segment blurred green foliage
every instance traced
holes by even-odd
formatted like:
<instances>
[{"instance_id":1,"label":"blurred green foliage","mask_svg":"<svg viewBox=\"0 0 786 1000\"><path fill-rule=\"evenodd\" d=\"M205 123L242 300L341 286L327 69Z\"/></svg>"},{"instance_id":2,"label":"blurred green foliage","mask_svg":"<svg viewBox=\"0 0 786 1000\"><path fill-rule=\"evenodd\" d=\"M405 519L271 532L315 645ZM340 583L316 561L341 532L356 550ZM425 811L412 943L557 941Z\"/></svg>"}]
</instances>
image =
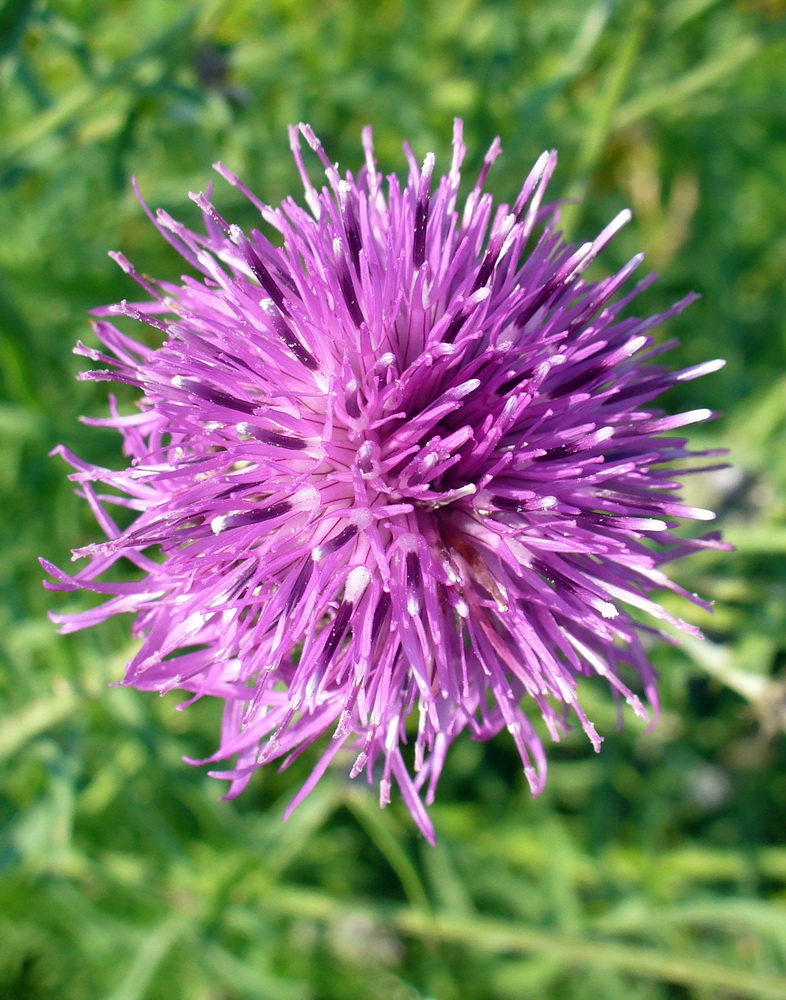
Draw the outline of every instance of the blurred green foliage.
<instances>
[{"instance_id":1,"label":"blurred green foliage","mask_svg":"<svg viewBox=\"0 0 786 1000\"><path fill-rule=\"evenodd\" d=\"M6 0L0 7L0 484L3 493L0 630L0 999L5 1000L514 1000L730 1000L786 997L786 682L786 301L786 16L782 1L386 0L365 6L333 0L170 0ZM218 803L219 785L179 759L211 752L219 713L212 703L176 712L177 694L162 699L105 686L122 675L128 624L112 622L94 633L57 637L44 612L68 601L42 591L36 555L66 563L68 549L97 535L49 448L61 441L95 462L118 463L116 438L78 425L78 413L103 413L104 389L72 380L80 365L69 353L90 307L134 293L105 251L119 248L149 274L175 278L182 264L151 228L128 188L133 173L150 202L187 221L197 216L187 194L210 183L209 164L220 157L271 203L299 189L285 136L288 122L310 121L334 159L356 168L361 125L372 123L383 169L402 169L401 141L446 163L454 114L465 119L470 174L497 133L505 150L489 185L501 199L510 198L541 149L556 146L562 155L553 191L569 197L564 223L577 238L591 236L626 203L636 219L605 254L604 267L617 267L641 247L662 277L639 307L659 310L692 288L704 297L660 335L680 337L674 365L724 355L726 370L674 392L670 406L717 406L726 416L694 437L696 445L731 445L734 468L689 483L694 500L718 508L737 555L706 554L679 569L680 581L719 601L714 619L688 610L709 640L656 650L665 706L659 728L648 734L630 718L620 733L606 692L589 687L584 701L608 739L597 758L579 733L552 750L549 788L536 802L528 799L512 745L455 745L434 811L440 846L420 843L399 803L381 813L367 789L332 774L285 825L279 819L309 760L281 775L267 770L235 804ZM252 210L219 181L214 195L221 212L244 225Z\"/></svg>"}]
</instances>

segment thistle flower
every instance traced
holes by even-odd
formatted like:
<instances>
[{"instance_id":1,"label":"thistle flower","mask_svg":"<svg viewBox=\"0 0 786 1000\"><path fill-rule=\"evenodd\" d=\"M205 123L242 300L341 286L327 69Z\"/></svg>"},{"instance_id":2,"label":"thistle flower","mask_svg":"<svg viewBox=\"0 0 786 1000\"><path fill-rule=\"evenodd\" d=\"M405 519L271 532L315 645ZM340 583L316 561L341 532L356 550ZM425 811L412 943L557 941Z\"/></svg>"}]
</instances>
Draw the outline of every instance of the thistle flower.
<instances>
[{"instance_id":1,"label":"thistle flower","mask_svg":"<svg viewBox=\"0 0 786 1000\"><path fill-rule=\"evenodd\" d=\"M542 201L557 158L553 152L540 156L512 206L496 205L482 187L501 146L494 141L461 211L457 207L464 147L457 121L450 170L437 181L433 153L420 166L407 146L408 178L379 176L368 129L364 133L365 167L342 178L308 125L291 129L291 146L305 189L306 209L288 198L278 209L262 203L221 163L216 171L248 198L277 239L227 223L203 194L191 196L203 213L206 233L193 232L162 211L147 215L197 274L176 284L144 278L120 253L111 255L150 298L99 309L95 330L107 353L79 344L77 352L106 367L81 377L129 384L142 392L136 412L86 421L119 430L130 465L121 471L99 468L58 447L108 540L74 551L89 563L72 576L44 561L53 589L94 591L109 598L93 610L52 617L66 633L130 611L140 644L122 683L162 693L176 688L225 700L220 746L209 762L230 760L228 798L240 793L257 767L276 759L288 763L324 736L315 768L291 806L305 798L340 750L351 751L350 775L379 781L380 804L388 803L395 782L422 833L434 840L427 812L451 742L464 730L479 741L510 731L533 793L543 788L545 750L532 716L540 716L554 741L577 718L597 751L601 740L576 697L579 678L600 676L640 717L657 710L656 680L641 638L656 632L628 610L695 632L658 605L652 592L672 590L706 607L666 578L662 564L718 540L679 540L672 532L681 519L709 519L713 514L680 503L677 463L693 454L672 430L711 417L707 409L666 416L651 403L665 389L721 367L717 360L674 373L651 361L673 344L656 344L649 331L692 301L691 294L664 313L645 319L620 317L647 278L621 299L616 295L643 260L640 254L610 278L586 280L585 270L630 216L622 211L594 241L575 248L563 242L555 209ZM102 317L126 316L152 327L161 345L151 349ZM323 163L328 185L316 190L303 163L301 137ZM123 558L138 570L135 581L102 582L103 574ZM135 513L132 525L121 531L106 509L114 503Z\"/></svg>"}]
</instances>

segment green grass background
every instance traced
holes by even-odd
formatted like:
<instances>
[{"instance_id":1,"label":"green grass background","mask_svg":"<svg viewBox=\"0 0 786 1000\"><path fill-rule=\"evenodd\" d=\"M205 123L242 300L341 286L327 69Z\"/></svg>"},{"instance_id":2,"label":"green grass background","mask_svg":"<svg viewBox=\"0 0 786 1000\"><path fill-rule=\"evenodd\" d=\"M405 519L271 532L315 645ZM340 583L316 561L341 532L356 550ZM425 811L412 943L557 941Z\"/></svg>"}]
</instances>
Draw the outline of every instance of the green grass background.
<instances>
[{"instance_id":1,"label":"green grass background","mask_svg":"<svg viewBox=\"0 0 786 1000\"><path fill-rule=\"evenodd\" d=\"M394 0L365 4L323 0L236 0L232 2L8 0L0 5L0 487L3 491L0 551L0 998L6 1000L617 1000L729 1000L786 997L786 681L786 492L786 34L781 0L606 2L523 0ZM299 191L284 127L310 121L335 160L356 169L361 125L373 124L382 168L402 170L402 140L446 163L454 114L465 119L470 174L497 133L505 148L488 184L500 199L510 199L542 148L561 150L553 193L582 199L566 208L566 225L575 238L589 238L626 204L636 219L605 253L601 268L616 268L640 248L662 277L639 306L654 312L694 288L703 298L658 336L680 336L673 365L726 356L726 370L672 393L670 407L713 406L725 416L693 437L696 445L730 446L734 469L689 484L692 499L716 507L737 554L705 554L676 568L681 583L717 600L714 618L681 606L708 639L656 650L664 701L663 720L652 734L630 717L620 733L604 686L587 686L585 704L607 739L597 758L580 732L552 750L547 792L530 800L510 741L455 744L433 812L440 842L434 850L418 838L400 802L381 813L367 787L331 774L286 825L280 815L311 761L280 775L268 768L236 803L218 803L222 786L180 760L213 749L219 706L201 703L178 714L176 693L162 699L106 685L120 677L128 648L128 621L69 637L57 637L45 611L80 606L80 599L43 592L37 555L65 564L70 547L96 539L98 530L71 491L63 462L45 456L60 441L94 461L119 463L116 435L79 425L77 415L104 413L105 387L74 383L76 338L91 339L85 311L134 292L105 252L118 248L150 275L176 278L182 265L145 219L128 186L134 173L151 204L195 222L188 191L205 189L213 160L222 158L269 202ZM250 208L219 180L215 203L234 221L250 223Z\"/></svg>"}]
</instances>

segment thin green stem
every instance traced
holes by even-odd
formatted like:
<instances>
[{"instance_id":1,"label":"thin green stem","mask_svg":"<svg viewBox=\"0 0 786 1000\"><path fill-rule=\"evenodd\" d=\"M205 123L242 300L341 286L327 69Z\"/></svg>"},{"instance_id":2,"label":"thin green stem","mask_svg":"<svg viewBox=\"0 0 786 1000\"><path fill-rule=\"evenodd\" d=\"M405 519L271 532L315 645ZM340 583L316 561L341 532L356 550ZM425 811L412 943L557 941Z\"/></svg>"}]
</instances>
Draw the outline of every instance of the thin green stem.
<instances>
[{"instance_id":1,"label":"thin green stem","mask_svg":"<svg viewBox=\"0 0 786 1000\"><path fill-rule=\"evenodd\" d=\"M366 910L370 919L386 923L390 928L404 935L463 946L484 952L549 956L559 959L564 965L616 970L628 974L686 986L723 989L731 994L763 1000L782 1000L786 993L786 976L742 970L710 961L620 942L580 939L481 916L454 917L407 907L365 908L351 905L322 894L299 889L273 890L265 899L266 905L282 914L325 921L339 920Z\"/></svg>"},{"instance_id":2,"label":"thin green stem","mask_svg":"<svg viewBox=\"0 0 786 1000\"><path fill-rule=\"evenodd\" d=\"M571 201L560 212L561 228L568 238L578 225L583 209L583 204L590 178L598 164L614 127L615 116L621 103L644 38L649 4L639 3L599 92L596 107L586 130L584 140L578 151L574 168L574 179L567 192L567 197Z\"/></svg>"}]
</instances>

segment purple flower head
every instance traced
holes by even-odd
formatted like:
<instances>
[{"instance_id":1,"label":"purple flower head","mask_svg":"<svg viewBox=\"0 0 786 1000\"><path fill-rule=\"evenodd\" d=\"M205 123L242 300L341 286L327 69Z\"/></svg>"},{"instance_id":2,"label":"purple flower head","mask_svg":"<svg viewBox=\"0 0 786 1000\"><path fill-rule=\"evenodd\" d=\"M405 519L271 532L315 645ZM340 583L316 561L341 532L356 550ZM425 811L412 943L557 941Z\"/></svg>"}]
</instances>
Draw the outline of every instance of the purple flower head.
<instances>
[{"instance_id":1,"label":"purple flower head","mask_svg":"<svg viewBox=\"0 0 786 1000\"><path fill-rule=\"evenodd\" d=\"M124 684L161 692L176 688L225 700L220 746L209 762L228 761L229 798L240 793L257 767L278 758L284 766L324 736L314 769L292 806L304 799L337 754L347 752L351 777L364 772L387 804L394 780L422 833L434 840L427 812L450 744L464 730L479 741L510 731L533 793L543 787L547 760L532 716L540 716L553 740L576 718L597 750L601 741L576 697L579 678L599 676L642 717L657 709L655 679L641 640L663 622L696 631L667 613L651 595L668 589L706 606L667 579L662 564L718 540L679 540L672 532L680 520L712 518L712 514L680 503L678 462L693 455L673 430L712 416L702 409L667 417L651 403L665 389L721 367L718 360L673 373L651 360L673 344L655 343L650 331L694 298L650 319L620 317L647 281L616 297L643 258L596 282L583 277L590 264L630 216L622 211L593 242L569 247L559 233L556 209L542 203L557 157L541 155L512 205L496 205L482 185L501 147L495 140L467 199L457 206L464 146L457 121L449 172L437 179L433 153L419 166L409 148L407 180L379 176L367 130L364 168L343 178L307 125L291 129L292 150L304 184L306 208L289 198L277 209L262 203L222 164L217 172L251 201L277 239L227 223L204 195L192 196L204 215L205 233L193 232L160 210L150 219L193 269L180 285L146 279L118 253L113 257L150 298L97 310L98 317L128 316L152 327L161 346L150 348L102 318L94 325L105 352L78 344L76 351L103 366L81 377L127 383L141 390L137 412L88 421L120 431L129 467L119 472L96 467L59 448L108 540L74 551L89 562L72 576L45 562L54 589L86 589L108 597L94 610L52 617L66 633L131 611L140 648L128 665ZM303 163L301 136L323 164L328 185L315 189ZM137 569L135 582L102 582L105 572L123 558ZM135 513L132 525L121 531L106 508L114 503Z\"/></svg>"}]
</instances>

